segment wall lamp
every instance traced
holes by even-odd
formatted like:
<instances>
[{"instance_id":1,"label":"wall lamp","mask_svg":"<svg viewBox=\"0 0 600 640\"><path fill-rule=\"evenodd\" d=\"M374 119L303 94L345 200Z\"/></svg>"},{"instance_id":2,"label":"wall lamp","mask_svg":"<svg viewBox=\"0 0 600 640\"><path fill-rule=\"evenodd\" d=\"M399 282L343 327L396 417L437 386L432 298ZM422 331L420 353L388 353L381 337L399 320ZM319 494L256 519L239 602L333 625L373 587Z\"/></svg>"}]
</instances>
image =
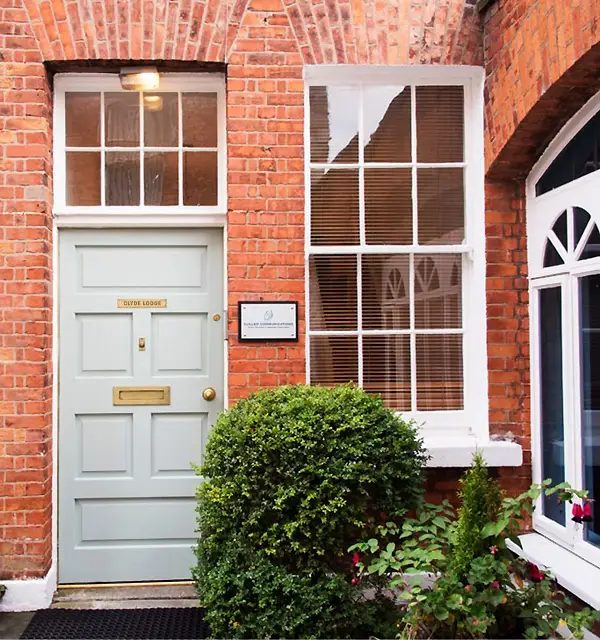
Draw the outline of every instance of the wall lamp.
<instances>
[{"instance_id":1,"label":"wall lamp","mask_svg":"<svg viewBox=\"0 0 600 640\"><path fill-rule=\"evenodd\" d=\"M156 67L130 67L128 68L122 68L119 73L119 77L122 89L132 91L149 91L158 89L159 85L159 74Z\"/></svg>"}]
</instances>

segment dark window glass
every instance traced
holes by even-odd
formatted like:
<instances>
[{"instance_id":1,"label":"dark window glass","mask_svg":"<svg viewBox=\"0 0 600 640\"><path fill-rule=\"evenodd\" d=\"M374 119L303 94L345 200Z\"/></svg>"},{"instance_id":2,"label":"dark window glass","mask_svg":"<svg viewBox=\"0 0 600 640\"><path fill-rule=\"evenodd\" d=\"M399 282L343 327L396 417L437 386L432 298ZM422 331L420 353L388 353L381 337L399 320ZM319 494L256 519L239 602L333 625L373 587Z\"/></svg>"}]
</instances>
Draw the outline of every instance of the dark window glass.
<instances>
[{"instance_id":1,"label":"dark window glass","mask_svg":"<svg viewBox=\"0 0 600 640\"><path fill-rule=\"evenodd\" d=\"M563 246L563 247L567 248L567 213L565 210L559 217L556 221L553 227L553 231L557 236Z\"/></svg>"},{"instance_id":2,"label":"dark window glass","mask_svg":"<svg viewBox=\"0 0 600 640\"><path fill-rule=\"evenodd\" d=\"M540 195L600 169L599 149L600 143L600 113L589 121L563 150L546 171L536 185L536 195Z\"/></svg>"},{"instance_id":3,"label":"dark window glass","mask_svg":"<svg viewBox=\"0 0 600 640\"><path fill-rule=\"evenodd\" d=\"M573 246L576 248L581 238L590 219L590 215L586 210L579 207L574 207L573 211L574 215L574 239Z\"/></svg>"},{"instance_id":4,"label":"dark window glass","mask_svg":"<svg viewBox=\"0 0 600 640\"><path fill-rule=\"evenodd\" d=\"M546 240L546 245L544 257L544 267L548 267L555 266L563 264L563 260L554 246L550 240Z\"/></svg>"},{"instance_id":5,"label":"dark window glass","mask_svg":"<svg viewBox=\"0 0 600 640\"><path fill-rule=\"evenodd\" d=\"M565 480L564 445L563 390L562 339L561 287L553 287L539 290L540 318L540 381L542 460L542 479L551 478L554 485ZM543 511L545 516L560 524L565 525L565 514L564 503L559 503L555 495L543 497Z\"/></svg>"},{"instance_id":6,"label":"dark window glass","mask_svg":"<svg viewBox=\"0 0 600 640\"><path fill-rule=\"evenodd\" d=\"M582 448L584 487L589 493L589 497L597 501L600 497L600 449L597 442L600 425L600 274L580 278L580 332L581 368ZM586 524L584 535L587 541L600 548L600 514L598 510L598 502L594 502L592 508L592 521Z\"/></svg>"},{"instance_id":7,"label":"dark window glass","mask_svg":"<svg viewBox=\"0 0 600 640\"><path fill-rule=\"evenodd\" d=\"M597 257L600 255L600 233L597 226L595 226L580 256L581 260Z\"/></svg>"}]
</instances>

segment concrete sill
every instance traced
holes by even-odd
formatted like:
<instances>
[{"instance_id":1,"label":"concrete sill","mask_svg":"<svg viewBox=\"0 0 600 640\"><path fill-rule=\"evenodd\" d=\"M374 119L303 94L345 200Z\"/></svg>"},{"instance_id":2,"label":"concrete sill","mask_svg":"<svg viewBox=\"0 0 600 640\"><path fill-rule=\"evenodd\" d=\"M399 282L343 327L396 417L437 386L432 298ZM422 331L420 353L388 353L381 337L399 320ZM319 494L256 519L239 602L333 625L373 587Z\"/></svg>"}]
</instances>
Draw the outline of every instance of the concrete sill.
<instances>
[{"instance_id":1,"label":"concrete sill","mask_svg":"<svg viewBox=\"0 0 600 640\"><path fill-rule=\"evenodd\" d=\"M522 448L518 443L507 441L482 440L472 437L450 437L430 436L424 435L424 444L431 457L426 466L433 468L444 467L453 468L465 468L470 466L474 455L476 451L480 451L489 467L514 467L521 466L523 461Z\"/></svg>"}]
</instances>

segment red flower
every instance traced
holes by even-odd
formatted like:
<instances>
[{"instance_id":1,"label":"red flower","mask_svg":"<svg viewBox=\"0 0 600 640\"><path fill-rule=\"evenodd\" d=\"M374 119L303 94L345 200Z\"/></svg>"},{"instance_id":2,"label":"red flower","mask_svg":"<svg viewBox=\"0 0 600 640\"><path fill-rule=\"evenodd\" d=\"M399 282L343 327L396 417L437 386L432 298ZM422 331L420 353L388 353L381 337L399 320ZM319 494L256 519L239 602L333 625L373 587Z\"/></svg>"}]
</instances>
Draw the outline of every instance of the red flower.
<instances>
[{"instance_id":1,"label":"red flower","mask_svg":"<svg viewBox=\"0 0 600 640\"><path fill-rule=\"evenodd\" d=\"M490 583L490 587L494 589L500 589L500 585L499 581L495 580L494 581Z\"/></svg>"},{"instance_id":2,"label":"red flower","mask_svg":"<svg viewBox=\"0 0 600 640\"><path fill-rule=\"evenodd\" d=\"M592 517L592 513L591 506L590 502L586 502L583 506L582 515L582 521L585 522L591 522L593 518Z\"/></svg>"},{"instance_id":3,"label":"red flower","mask_svg":"<svg viewBox=\"0 0 600 640\"><path fill-rule=\"evenodd\" d=\"M529 579L533 582L540 582L544 579L544 575L536 565L532 563L528 563Z\"/></svg>"},{"instance_id":4,"label":"red flower","mask_svg":"<svg viewBox=\"0 0 600 640\"><path fill-rule=\"evenodd\" d=\"M581 523L584 513L582 507L578 503L574 503L572 509L572 520L577 523Z\"/></svg>"},{"instance_id":5,"label":"red flower","mask_svg":"<svg viewBox=\"0 0 600 640\"><path fill-rule=\"evenodd\" d=\"M498 547L495 545L493 545L489 547L490 551L491 554L494 555L498 552Z\"/></svg>"},{"instance_id":6,"label":"red flower","mask_svg":"<svg viewBox=\"0 0 600 640\"><path fill-rule=\"evenodd\" d=\"M359 583L359 579L358 577L354 577L351 582L351 584L355 586L356 585Z\"/></svg>"},{"instance_id":7,"label":"red flower","mask_svg":"<svg viewBox=\"0 0 600 640\"><path fill-rule=\"evenodd\" d=\"M360 562L360 556L356 551L353 556L353 562L354 566L358 565Z\"/></svg>"}]
</instances>

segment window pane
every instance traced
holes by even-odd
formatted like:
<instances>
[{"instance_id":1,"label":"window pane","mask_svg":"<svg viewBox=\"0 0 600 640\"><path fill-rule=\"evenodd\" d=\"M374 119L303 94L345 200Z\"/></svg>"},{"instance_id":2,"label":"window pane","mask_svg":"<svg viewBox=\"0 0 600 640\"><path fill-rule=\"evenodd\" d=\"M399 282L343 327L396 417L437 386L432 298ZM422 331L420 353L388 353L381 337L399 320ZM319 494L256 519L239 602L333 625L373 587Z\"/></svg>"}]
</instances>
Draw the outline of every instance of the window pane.
<instances>
[{"instance_id":1,"label":"window pane","mask_svg":"<svg viewBox=\"0 0 600 640\"><path fill-rule=\"evenodd\" d=\"M595 224L593 229L580 256L581 260L597 257L600 255L600 233L597 226Z\"/></svg>"},{"instance_id":2,"label":"window pane","mask_svg":"<svg viewBox=\"0 0 600 640\"><path fill-rule=\"evenodd\" d=\"M600 169L600 113L591 119L569 143L554 161L541 178L536 185L536 195L540 195L590 173Z\"/></svg>"},{"instance_id":3,"label":"window pane","mask_svg":"<svg viewBox=\"0 0 600 640\"><path fill-rule=\"evenodd\" d=\"M140 125L139 102L139 94L135 92L133 93L105 93L105 134L107 146L119 146L124 147L139 146L140 142Z\"/></svg>"},{"instance_id":4,"label":"window pane","mask_svg":"<svg viewBox=\"0 0 600 640\"><path fill-rule=\"evenodd\" d=\"M464 97L463 86L422 86L416 88L417 144L417 162L441 163L446 162L462 162L464 158L463 148L464 144Z\"/></svg>"},{"instance_id":5,"label":"window pane","mask_svg":"<svg viewBox=\"0 0 600 640\"><path fill-rule=\"evenodd\" d=\"M400 410L411 410L410 355L410 336L364 336L363 341L363 386L368 392L382 395L385 405L390 408Z\"/></svg>"},{"instance_id":6,"label":"window pane","mask_svg":"<svg viewBox=\"0 0 600 640\"><path fill-rule=\"evenodd\" d=\"M417 329L462 328L462 315L461 256L449 254L437 254L429 256L415 256L415 325Z\"/></svg>"},{"instance_id":7,"label":"window pane","mask_svg":"<svg viewBox=\"0 0 600 640\"><path fill-rule=\"evenodd\" d=\"M411 169L407 168L371 169L366 168L365 173L365 213L366 243L371 244L412 244L413 239L412 218L412 184Z\"/></svg>"},{"instance_id":8,"label":"window pane","mask_svg":"<svg viewBox=\"0 0 600 640\"><path fill-rule=\"evenodd\" d=\"M105 171L106 205L113 206L136 206L140 204L140 157L138 152L107 152L105 158Z\"/></svg>"},{"instance_id":9,"label":"window pane","mask_svg":"<svg viewBox=\"0 0 600 640\"><path fill-rule=\"evenodd\" d=\"M556 235L565 249L567 249L567 213L565 210L557 219L553 226L553 230Z\"/></svg>"},{"instance_id":10,"label":"window pane","mask_svg":"<svg viewBox=\"0 0 600 640\"><path fill-rule=\"evenodd\" d=\"M346 256L332 255L330 256L311 256L309 262L310 312L310 330L357 330L357 256Z\"/></svg>"},{"instance_id":11,"label":"window pane","mask_svg":"<svg viewBox=\"0 0 600 640\"><path fill-rule=\"evenodd\" d=\"M183 143L183 147L201 147L216 148L218 134L217 93L182 93Z\"/></svg>"},{"instance_id":12,"label":"window pane","mask_svg":"<svg viewBox=\"0 0 600 640\"><path fill-rule=\"evenodd\" d=\"M316 163L333 163L338 162L353 163L358 161L358 117L359 91L358 87L339 87L335 86L327 87L311 86L309 92L310 116L310 161Z\"/></svg>"},{"instance_id":13,"label":"window pane","mask_svg":"<svg viewBox=\"0 0 600 640\"><path fill-rule=\"evenodd\" d=\"M410 87L394 86L365 86L363 96L363 134L364 156L365 162L411 162L411 96Z\"/></svg>"},{"instance_id":14,"label":"window pane","mask_svg":"<svg viewBox=\"0 0 600 640\"><path fill-rule=\"evenodd\" d=\"M66 92L65 97L66 146L78 147L100 147L100 93L76 92Z\"/></svg>"},{"instance_id":15,"label":"window pane","mask_svg":"<svg viewBox=\"0 0 600 640\"><path fill-rule=\"evenodd\" d=\"M100 152L66 152L66 204L73 206L96 206L101 204L100 183L100 174L101 156Z\"/></svg>"},{"instance_id":16,"label":"window pane","mask_svg":"<svg viewBox=\"0 0 600 640\"><path fill-rule=\"evenodd\" d=\"M310 341L310 371L311 383L331 386L351 381L358 382L358 349L357 336L311 336Z\"/></svg>"},{"instance_id":17,"label":"window pane","mask_svg":"<svg viewBox=\"0 0 600 640\"><path fill-rule=\"evenodd\" d=\"M574 221L573 229L574 235L574 239L573 246L577 247L581 238L590 219L590 215L585 209L578 207L573 207Z\"/></svg>"},{"instance_id":18,"label":"window pane","mask_svg":"<svg viewBox=\"0 0 600 640\"><path fill-rule=\"evenodd\" d=\"M351 245L359 243L359 185L358 170L337 170L315 170L311 172L311 241L313 245Z\"/></svg>"},{"instance_id":19,"label":"window pane","mask_svg":"<svg viewBox=\"0 0 600 640\"><path fill-rule=\"evenodd\" d=\"M410 329L409 295L409 255L363 255L362 260L362 320L364 329L388 329L399 330Z\"/></svg>"},{"instance_id":20,"label":"window pane","mask_svg":"<svg viewBox=\"0 0 600 640\"><path fill-rule=\"evenodd\" d=\"M168 146L173 147L178 146L178 97L176 93L157 93L155 94L144 94L143 100L144 108L144 142L146 146L158 146L156 147Z\"/></svg>"},{"instance_id":21,"label":"window pane","mask_svg":"<svg viewBox=\"0 0 600 640\"><path fill-rule=\"evenodd\" d=\"M551 478L554 485L565 480L564 445L563 400L562 328L561 305L561 287L544 288L539 291L540 337L539 355L540 359L540 414L542 457L542 479ZM559 504L555 496L543 497L543 511L545 516L560 524L565 524L565 515L564 504Z\"/></svg>"},{"instance_id":22,"label":"window pane","mask_svg":"<svg viewBox=\"0 0 600 640\"><path fill-rule=\"evenodd\" d=\"M555 266L563 264L563 260L556 248L549 238L546 243L543 266L548 267Z\"/></svg>"},{"instance_id":23,"label":"window pane","mask_svg":"<svg viewBox=\"0 0 600 640\"><path fill-rule=\"evenodd\" d=\"M144 160L145 205L156 205L170 206L178 204L178 152L145 152Z\"/></svg>"},{"instance_id":24,"label":"window pane","mask_svg":"<svg viewBox=\"0 0 600 640\"><path fill-rule=\"evenodd\" d=\"M423 411L444 410L458 410L463 409L463 374L462 335L416 335L417 399L417 410Z\"/></svg>"},{"instance_id":25,"label":"window pane","mask_svg":"<svg viewBox=\"0 0 600 640\"><path fill-rule=\"evenodd\" d=\"M600 514L598 504L600 497L600 448L599 444L600 424L600 274L580 278L581 366L582 387L581 391L582 425L583 488L588 490L590 498L596 500L592 508L592 521L585 526L585 539L596 546L600 547Z\"/></svg>"},{"instance_id":26,"label":"window pane","mask_svg":"<svg viewBox=\"0 0 600 640\"><path fill-rule=\"evenodd\" d=\"M190 206L216 206L218 202L218 163L217 152L183 152L183 204Z\"/></svg>"},{"instance_id":27,"label":"window pane","mask_svg":"<svg viewBox=\"0 0 600 640\"><path fill-rule=\"evenodd\" d=\"M464 238L464 193L463 168L451 168L427 169L418 169L417 174L418 198L418 239L420 244L461 244Z\"/></svg>"}]
</instances>

